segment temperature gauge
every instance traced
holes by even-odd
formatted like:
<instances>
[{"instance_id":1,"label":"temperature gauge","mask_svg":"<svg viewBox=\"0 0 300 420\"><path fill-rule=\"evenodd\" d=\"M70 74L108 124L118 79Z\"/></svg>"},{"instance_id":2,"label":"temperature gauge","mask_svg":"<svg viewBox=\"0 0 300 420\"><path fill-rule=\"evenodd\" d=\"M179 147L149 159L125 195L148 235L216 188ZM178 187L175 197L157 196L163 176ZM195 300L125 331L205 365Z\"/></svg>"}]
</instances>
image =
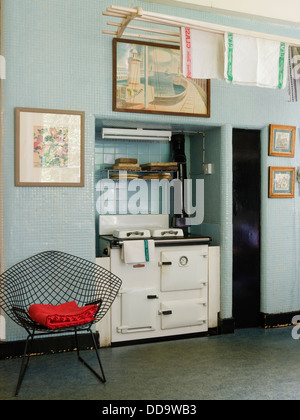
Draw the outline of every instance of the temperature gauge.
<instances>
[{"instance_id":1,"label":"temperature gauge","mask_svg":"<svg viewBox=\"0 0 300 420\"><path fill-rule=\"evenodd\" d=\"M179 264L182 266L186 266L188 263L188 258L185 256L181 256L179 259Z\"/></svg>"}]
</instances>

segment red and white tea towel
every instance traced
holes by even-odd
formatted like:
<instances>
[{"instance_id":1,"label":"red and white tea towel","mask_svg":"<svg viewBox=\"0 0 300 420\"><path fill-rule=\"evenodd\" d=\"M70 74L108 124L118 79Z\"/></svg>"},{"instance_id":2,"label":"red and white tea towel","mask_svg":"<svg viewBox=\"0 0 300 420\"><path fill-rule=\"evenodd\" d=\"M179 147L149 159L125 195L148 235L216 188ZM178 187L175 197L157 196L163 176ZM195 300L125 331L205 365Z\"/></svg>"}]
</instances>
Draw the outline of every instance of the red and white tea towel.
<instances>
[{"instance_id":1,"label":"red and white tea towel","mask_svg":"<svg viewBox=\"0 0 300 420\"><path fill-rule=\"evenodd\" d=\"M181 52L182 72L185 77L199 79L210 79L214 78L219 79L224 79L224 39L223 35L187 28L181 28Z\"/></svg>"}]
</instances>

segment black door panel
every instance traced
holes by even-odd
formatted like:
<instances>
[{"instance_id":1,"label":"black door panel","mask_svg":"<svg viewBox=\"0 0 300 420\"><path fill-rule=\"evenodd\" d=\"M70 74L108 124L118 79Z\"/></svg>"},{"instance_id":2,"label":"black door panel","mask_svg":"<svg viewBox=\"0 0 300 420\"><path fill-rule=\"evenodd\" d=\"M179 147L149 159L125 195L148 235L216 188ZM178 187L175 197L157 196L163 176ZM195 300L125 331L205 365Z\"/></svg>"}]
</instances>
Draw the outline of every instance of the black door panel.
<instances>
[{"instance_id":1,"label":"black door panel","mask_svg":"<svg viewBox=\"0 0 300 420\"><path fill-rule=\"evenodd\" d=\"M260 321L260 184L261 180L260 173L260 131L256 130L244 130L234 129L233 132L233 316L235 320L235 324L237 328L244 328L258 326Z\"/></svg>"}]
</instances>

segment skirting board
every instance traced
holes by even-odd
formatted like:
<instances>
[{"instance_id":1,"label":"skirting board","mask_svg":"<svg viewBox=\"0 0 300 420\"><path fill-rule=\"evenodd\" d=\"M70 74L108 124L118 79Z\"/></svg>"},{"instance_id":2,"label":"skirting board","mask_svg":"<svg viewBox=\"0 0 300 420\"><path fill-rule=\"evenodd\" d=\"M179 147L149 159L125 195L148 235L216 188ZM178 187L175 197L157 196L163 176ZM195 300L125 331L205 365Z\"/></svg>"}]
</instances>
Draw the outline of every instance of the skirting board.
<instances>
[{"instance_id":1,"label":"skirting board","mask_svg":"<svg viewBox=\"0 0 300 420\"><path fill-rule=\"evenodd\" d=\"M263 313L261 315L262 323L262 327L267 328L284 327L293 325L292 320L295 315L300 315L300 310L298 311L289 312L283 313L275 313L271 314Z\"/></svg>"},{"instance_id":2,"label":"skirting board","mask_svg":"<svg viewBox=\"0 0 300 420\"><path fill-rule=\"evenodd\" d=\"M269 328L284 327L293 325L292 319L296 315L300 315L300 310L298 311L289 312L283 313L260 313L260 323L257 327L265 328ZM234 318L229 318L225 319L219 319L218 324L219 324L218 331L221 335L222 334L234 333L235 327L235 323Z\"/></svg>"},{"instance_id":3,"label":"skirting board","mask_svg":"<svg viewBox=\"0 0 300 420\"><path fill-rule=\"evenodd\" d=\"M44 338L38 338L33 341L31 352L30 354L35 355L49 354L74 351L76 347L74 334L70 335L59 336ZM22 356L24 351L25 345L25 340L20 341L0 342L0 359L4 359L18 357ZM88 333L78 335L79 346L79 350L84 350L91 349L93 346L91 335ZM99 336L96 332L96 342L99 343Z\"/></svg>"}]
</instances>

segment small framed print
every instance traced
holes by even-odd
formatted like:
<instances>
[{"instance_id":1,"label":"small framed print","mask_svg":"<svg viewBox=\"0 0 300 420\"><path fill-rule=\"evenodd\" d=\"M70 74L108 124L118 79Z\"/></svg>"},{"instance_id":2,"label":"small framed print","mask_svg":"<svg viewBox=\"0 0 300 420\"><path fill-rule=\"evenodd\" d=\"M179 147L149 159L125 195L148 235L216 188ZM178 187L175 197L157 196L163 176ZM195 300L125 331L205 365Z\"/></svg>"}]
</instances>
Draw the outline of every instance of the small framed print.
<instances>
[{"instance_id":1,"label":"small framed print","mask_svg":"<svg viewBox=\"0 0 300 420\"><path fill-rule=\"evenodd\" d=\"M15 115L15 186L43 186L84 187L84 112L78 111L69 111L23 108L16 108Z\"/></svg>"},{"instance_id":2,"label":"small framed print","mask_svg":"<svg viewBox=\"0 0 300 420\"><path fill-rule=\"evenodd\" d=\"M269 167L269 198L294 198L295 182L295 168L291 167Z\"/></svg>"},{"instance_id":3,"label":"small framed print","mask_svg":"<svg viewBox=\"0 0 300 420\"><path fill-rule=\"evenodd\" d=\"M270 125L269 151L269 156L294 157L295 146L296 126Z\"/></svg>"}]
</instances>

